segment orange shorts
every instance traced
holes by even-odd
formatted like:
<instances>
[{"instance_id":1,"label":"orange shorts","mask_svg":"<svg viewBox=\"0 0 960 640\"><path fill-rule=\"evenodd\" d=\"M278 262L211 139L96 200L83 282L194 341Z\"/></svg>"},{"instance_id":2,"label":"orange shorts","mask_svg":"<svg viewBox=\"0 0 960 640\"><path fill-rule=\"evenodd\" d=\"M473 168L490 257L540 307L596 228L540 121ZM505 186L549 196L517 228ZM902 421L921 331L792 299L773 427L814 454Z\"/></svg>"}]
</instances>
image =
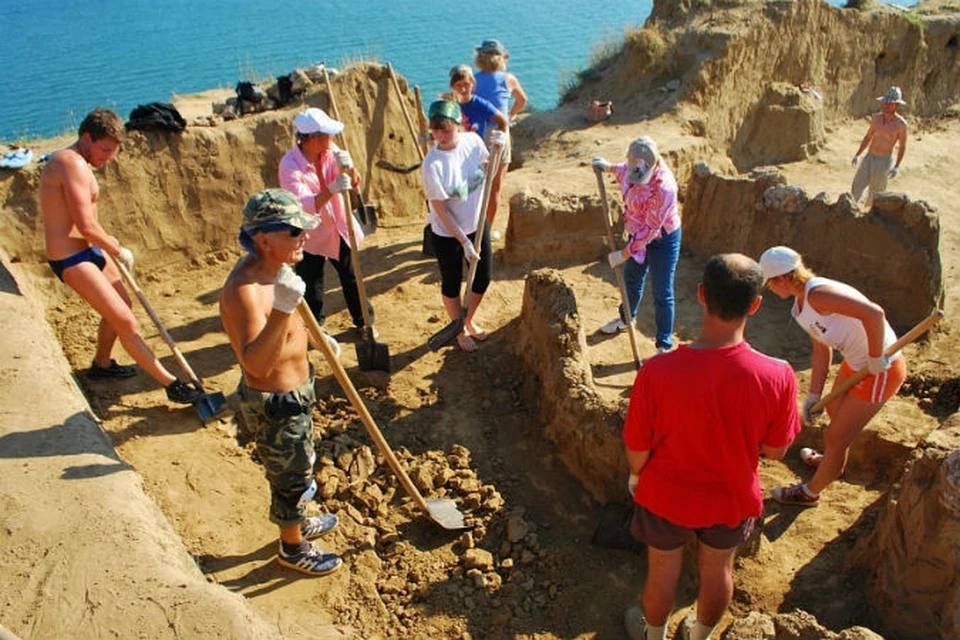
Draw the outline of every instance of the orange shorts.
<instances>
[{"instance_id":1,"label":"orange shorts","mask_svg":"<svg viewBox=\"0 0 960 640\"><path fill-rule=\"evenodd\" d=\"M868 375L851 389L848 394L866 402L881 404L897 393L906 378L906 367L905 358L901 356L891 364L887 370L877 375ZM841 365L834 384L838 384L855 373L844 359Z\"/></svg>"}]
</instances>

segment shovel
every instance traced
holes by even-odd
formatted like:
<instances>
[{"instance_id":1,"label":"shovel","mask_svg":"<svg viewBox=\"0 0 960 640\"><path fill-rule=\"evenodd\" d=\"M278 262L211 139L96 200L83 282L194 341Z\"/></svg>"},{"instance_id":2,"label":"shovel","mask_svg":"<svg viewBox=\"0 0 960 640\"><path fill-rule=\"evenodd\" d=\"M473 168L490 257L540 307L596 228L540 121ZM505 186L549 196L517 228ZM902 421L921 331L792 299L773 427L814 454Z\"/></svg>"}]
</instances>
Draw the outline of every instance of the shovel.
<instances>
[{"instance_id":1,"label":"shovel","mask_svg":"<svg viewBox=\"0 0 960 640\"><path fill-rule=\"evenodd\" d=\"M347 226L352 259L352 265L357 285L364 326L362 330L362 341L355 345L358 365L361 370L379 370L390 373L390 358L388 345L376 342L374 338L374 327L369 318L368 305L361 265L352 216L348 215ZM331 109L336 120L341 120L327 70L324 68L323 75L328 91ZM360 205L360 210L366 213L367 209L359 190L354 190ZM347 212L351 211L349 194L345 194L343 201ZM346 136L341 132L341 141L346 150Z\"/></svg>"},{"instance_id":2,"label":"shovel","mask_svg":"<svg viewBox=\"0 0 960 640\"><path fill-rule=\"evenodd\" d=\"M470 262L462 307L461 317L453 320L428 339L428 346L432 351L436 351L454 339L463 331L464 323L472 296L472 287L479 261ZM474 248L479 255L486 221L486 213L492 189L492 179L499 167L502 150L502 146L494 143L492 152L486 168L480 214L478 225L474 240Z\"/></svg>"},{"instance_id":3,"label":"shovel","mask_svg":"<svg viewBox=\"0 0 960 640\"><path fill-rule=\"evenodd\" d=\"M935 309L930 315L911 329L884 351L884 356L890 357L915 340L945 315L941 309ZM817 413L822 410L833 401L841 397L868 375L869 371L865 368L858 371L835 387L811 408L811 414Z\"/></svg>"},{"instance_id":4,"label":"shovel","mask_svg":"<svg viewBox=\"0 0 960 640\"><path fill-rule=\"evenodd\" d=\"M313 343L321 350L338 382L351 404L360 416L364 426L404 489L413 499L421 510L426 512L432 520L446 530L457 531L474 529L474 525L466 525L463 516L452 499L439 499L425 500L402 467L380 431L339 361L329 346L320 327L305 301L301 299L297 310L307 328Z\"/></svg>"},{"instance_id":5,"label":"shovel","mask_svg":"<svg viewBox=\"0 0 960 640\"><path fill-rule=\"evenodd\" d=\"M611 251L616 250L613 231L613 225L610 214L609 204L601 170L595 168L598 186L603 207L608 243ZM629 316L629 298L625 282L623 278L622 265L613 269L621 292L623 314ZM643 365L639 352L636 334L633 319L628 317L626 323L637 370Z\"/></svg>"},{"instance_id":6,"label":"shovel","mask_svg":"<svg viewBox=\"0 0 960 640\"><path fill-rule=\"evenodd\" d=\"M178 364L195 388L203 394L201 398L193 403L203 424L218 414L227 402L222 392L209 393L205 391L199 378L195 373L174 341L167 331L131 274L121 262L115 260L114 262L126 282L134 291L141 304L148 314L164 340L171 350Z\"/></svg>"}]
</instances>

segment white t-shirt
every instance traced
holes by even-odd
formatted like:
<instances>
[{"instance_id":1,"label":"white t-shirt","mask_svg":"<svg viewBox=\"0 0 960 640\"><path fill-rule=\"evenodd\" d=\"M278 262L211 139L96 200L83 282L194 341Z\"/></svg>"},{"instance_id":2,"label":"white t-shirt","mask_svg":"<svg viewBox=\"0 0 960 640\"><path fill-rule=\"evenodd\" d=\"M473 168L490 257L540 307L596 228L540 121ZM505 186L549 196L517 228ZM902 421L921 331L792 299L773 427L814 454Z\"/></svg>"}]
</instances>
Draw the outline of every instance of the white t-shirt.
<instances>
[{"instance_id":1,"label":"white t-shirt","mask_svg":"<svg viewBox=\"0 0 960 640\"><path fill-rule=\"evenodd\" d=\"M800 311L795 301L791 312L798 324L814 339L841 352L845 360L855 372L867 366L868 351L867 336L860 320L839 314L831 314L821 315L807 302ZM852 297L867 301L866 297L856 289L843 283L823 277L815 277L808 280L805 289L806 295L818 286L827 285ZM897 338L889 323L885 321L883 346L884 351L894 343ZM890 360L898 359L902 353L897 352Z\"/></svg>"},{"instance_id":2,"label":"white t-shirt","mask_svg":"<svg viewBox=\"0 0 960 640\"><path fill-rule=\"evenodd\" d=\"M473 132L459 132L457 148L447 151L441 150L435 145L429 150L422 164L422 174L427 200L445 200L448 210L456 222L465 233L470 234L477 230L482 199L483 187L482 181L477 187L476 178L478 171L482 171L483 165L489 154L481 138ZM445 228L434 210L431 202L428 219L434 234L446 237L454 237L454 233ZM473 187L466 198L450 198L451 194L461 183L467 183Z\"/></svg>"}]
</instances>

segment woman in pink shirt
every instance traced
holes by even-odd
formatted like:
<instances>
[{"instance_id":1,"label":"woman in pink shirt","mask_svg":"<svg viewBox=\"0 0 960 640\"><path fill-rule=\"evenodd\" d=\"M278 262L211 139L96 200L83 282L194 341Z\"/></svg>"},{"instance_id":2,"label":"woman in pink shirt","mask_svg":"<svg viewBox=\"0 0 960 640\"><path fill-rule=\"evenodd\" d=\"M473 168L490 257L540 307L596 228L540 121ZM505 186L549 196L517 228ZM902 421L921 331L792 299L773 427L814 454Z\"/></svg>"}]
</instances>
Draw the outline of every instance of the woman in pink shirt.
<instances>
[{"instance_id":1,"label":"woman in pink shirt","mask_svg":"<svg viewBox=\"0 0 960 640\"><path fill-rule=\"evenodd\" d=\"M333 136L340 134L344 127L342 123L331 118L320 108L309 108L294 117L296 144L281 160L278 171L280 186L295 195L301 202L305 211L320 217L320 226L310 232L304 248L304 259L295 266L295 271L307 284L305 299L320 324L325 322L323 272L325 262L328 258L337 272L346 303L354 325L359 331L364 325L357 284L352 266L347 223L352 222L358 248L364 236L352 215L348 215L343 198L348 196L346 192L360 184L360 175L354 167L349 153L340 149L333 141ZM374 317L373 307L368 303L368 314L372 324Z\"/></svg>"},{"instance_id":2,"label":"woman in pink shirt","mask_svg":"<svg viewBox=\"0 0 960 640\"><path fill-rule=\"evenodd\" d=\"M625 248L609 253L608 259L612 267L624 264L624 276L630 308L628 317L621 304L619 316L601 327L601 332L611 334L625 330L628 322L634 319L643 294L648 267L651 273L655 308L656 347L659 352L669 351L673 345L672 335L675 311L674 294L674 278L681 245L681 221L677 206L677 182L659 154L655 142L647 136L642 136L631 143L628 149L626 162L614 165L601 158L594 158L592 165L596 169L614 174L620 186L625 208L624 228L629 237Z\"/></svg>"}]
</instances>

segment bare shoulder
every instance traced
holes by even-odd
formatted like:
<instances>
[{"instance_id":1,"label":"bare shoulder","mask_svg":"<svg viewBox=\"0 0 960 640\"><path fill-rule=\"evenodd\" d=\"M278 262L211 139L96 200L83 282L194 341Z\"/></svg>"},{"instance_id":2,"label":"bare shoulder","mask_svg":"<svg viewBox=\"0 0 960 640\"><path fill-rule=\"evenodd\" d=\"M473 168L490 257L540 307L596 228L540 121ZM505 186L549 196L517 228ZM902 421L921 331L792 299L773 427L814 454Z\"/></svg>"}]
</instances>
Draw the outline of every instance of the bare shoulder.
<instances>
[{"instance_id":1,"label":"bare shoulder","mask_svg":"<svg viewBox=\"0 0 960 640\"><path fill-rule=\"evenodd\" d=\"M54 153L46 164L40 177L45 180L61 180L67 178L72 180L92 178L92 174L87 163L81 155L71 148L65 148Z\"/></svg>"},{"instance_id":2,"label":"bare shoulder","mask_svg":"<svg viewBox=\"0 0 960 640\"><path fill-rule=\"evenodd\" d=\"M896 114L896 120L898 127L905 129L906 129L908 125L907 121L902 115L898 114Z\"/></svg>"},{"instance_id":3,"label":"bare shoulder","mask_svg":"<svg viewBox=\"0 0 960 640\"><path fill-rule=\"evenodd\" d=\"M267 282L262 282L255 268L255 260L248 253L239 259L228 276L221 291L220 299L221 311L232 313L242 312L245 308L249 313L258 310L263 304L263 296Z\"/></svg>"}]
</instances>

